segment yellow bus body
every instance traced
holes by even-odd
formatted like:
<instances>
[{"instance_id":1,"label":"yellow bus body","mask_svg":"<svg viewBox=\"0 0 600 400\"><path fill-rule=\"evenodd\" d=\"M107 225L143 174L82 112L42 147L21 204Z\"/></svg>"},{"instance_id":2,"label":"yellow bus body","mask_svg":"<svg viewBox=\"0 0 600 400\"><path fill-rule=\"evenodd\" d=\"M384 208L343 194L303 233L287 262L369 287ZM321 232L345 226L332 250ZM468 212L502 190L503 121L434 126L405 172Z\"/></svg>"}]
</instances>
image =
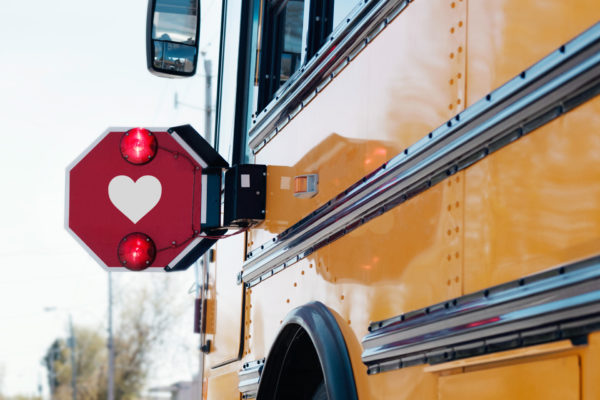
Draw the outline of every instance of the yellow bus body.
<instances>
[{"instance_id":1,"label":"yellow bus body","mask_svg":"<svg viewBox=\"0 0 600 400\"><path fill-rule=\"evenodd\" d=\"M359 399L600 399L600 333L590 333L587 345L577 346L565 341L516 349L434 366L426 364L370 375L361 359L363 337L368 334L369 323L409 312L567 263L600 254L600 97L588 102L497 151L246 290L236 281L247 253L257 249L442 124L600 20L600 5L597 0L566 1L468 0L413 1L369 42L367 46L255 155L254 163L268 165L266 220L243 235L220 241L211 268L208 335L212 340L211 352L206 356L204 396L208 399L239 399L238 374L245 362L266 358L289 310L316 300L326 305L335 317L346 341ZM318 194L310 199L293 196L295 176L318 173Z\"/></svg>"}]
</instances>

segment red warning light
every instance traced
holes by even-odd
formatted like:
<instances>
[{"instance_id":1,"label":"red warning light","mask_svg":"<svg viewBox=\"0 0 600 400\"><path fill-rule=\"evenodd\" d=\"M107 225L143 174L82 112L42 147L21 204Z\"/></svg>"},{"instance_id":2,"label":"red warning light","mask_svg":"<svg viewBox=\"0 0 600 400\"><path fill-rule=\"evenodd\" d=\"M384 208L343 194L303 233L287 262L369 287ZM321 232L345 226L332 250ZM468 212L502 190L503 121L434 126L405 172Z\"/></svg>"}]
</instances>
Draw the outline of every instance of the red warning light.
<instances>
[{"instance_id":1,"label":"red warning light","mask_svg":"<svg viewBox=\"0 0 600 400\"><path fill-rule=\"evenodd\" d=\"M118 248L118 257L121 264L126 268L133 271L140 271L150 267L156 256L156 246L150 237L142 233L131 233L123 238L120 242Z\"/></svg>"},{"instance_id":2,"label":"red warning light","mask_svg":"<svg viewBox=\"0 0 600 400\"><path fill-rule=\"evenodd\" d=\"M120 143L120 150L123 158L130 163L140 165L147 163L153 159L156 154L158 146L156 136L148 130L144 128L133 128L123 134Z\"/></svg>"}]
</instances>

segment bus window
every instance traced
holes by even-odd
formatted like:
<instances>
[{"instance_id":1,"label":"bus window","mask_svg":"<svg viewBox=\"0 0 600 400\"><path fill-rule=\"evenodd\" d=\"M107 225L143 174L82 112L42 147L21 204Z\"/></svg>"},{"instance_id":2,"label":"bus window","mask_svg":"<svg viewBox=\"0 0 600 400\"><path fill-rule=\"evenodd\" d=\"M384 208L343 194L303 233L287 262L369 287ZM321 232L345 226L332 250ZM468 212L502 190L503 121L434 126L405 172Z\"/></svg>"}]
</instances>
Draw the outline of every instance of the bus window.
<instances>
[{"instance_id":1,"label":"bus window","mask_svg":"<svg viewBox=\"0 0 600 400\"><path fill-rule=\"evenodd\" d=\"M272 2L266 6L263 30L263 51L261 63L259 107L263 108L271 99L276 91L285 83L302 64L303 50L303 37L306 29L305 22L304 0L289 0L285 1Z\"/></svg>"},{"instance_id":2,"label":"bus window","mask_svg":"<svg viewBox=\"0 0 600 400\"><path fill-rule=\"evenodd\" d=\"M350 12L360 1L358 0L337 0L334 2L333 19L333 27L335 27L343 21L347 17Z\"/></svg>"},{"instance_id":3,"label":"bus window","mask_svg":"<svg viewBox=\"0 0 600 400\"><path fill-rule=\"evenodd\" d=\"M262 38L258 80L259 87L256 111L260 112L275 97L277 93L284 85L327 41L334 28L344 20L355 6L359 4L359 0L273 0L265 2L264 16L262 26Z\"/></svg>"},{"instance_id":4,"label":"bus window","mask_svg":"<svg viewBox=\"0 0 600 400\"><path fill-rule=\"evenodd\" d=\"M299 67L302 54L302 35L303 31L304 1L292 0L287 3L278 17L281 21L279 25L282 30L281 34L282 38L282 47L280 53L280 66L279 77L280 85L286 82L289 78Z\"/></svg>"}]
</instances>

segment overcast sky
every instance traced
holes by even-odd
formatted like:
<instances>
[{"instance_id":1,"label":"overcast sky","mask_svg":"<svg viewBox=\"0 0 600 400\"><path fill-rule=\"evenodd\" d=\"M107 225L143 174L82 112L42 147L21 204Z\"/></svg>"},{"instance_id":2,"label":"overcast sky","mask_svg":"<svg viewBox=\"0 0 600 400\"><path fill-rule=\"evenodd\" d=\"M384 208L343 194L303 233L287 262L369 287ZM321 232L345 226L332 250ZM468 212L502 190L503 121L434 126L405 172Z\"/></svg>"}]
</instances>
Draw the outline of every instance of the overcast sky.
<instances>
[{"instance_id":1,"label":"overcast sky","mask_svg":"<svg viewBox=\"0 0 600 400\"><path fill-rule=\"evenodd\" d=\"M145 25L147 4L145 0L116 1L46 0L22 1L0 0L0 164L0 321L0 371L5 370L0 389L4 394L36 394L40 381L47 398L47 381L40 361L54 337L66 335L68 312L72 314L75 323L105 329L107 302L107 275L64 229L65 168L99 135L109 126L173 126L189 122L201 131L204 111L189 107L173 108L174 92L178 93L179 101L198 107L204 107L203 76L177 80L162 79L149 75L145 63ZM216 71L218 43L219 0L203 1L204 22L200 45L208 52ZM180 363L178 375L167 363L154 373L152 384L164 384L176 379L189 379L194 369L196 353L193 345L189 354L169 355L170 361ZM115 276L116 290L134 290L152 280L167 279L163 273L136 275L122 273ZM170 277L183 302L191 307L193 299L187 292L194 279L193 270ZM183 320L180 341L184 347L197 340L191 333L191 320ZM44 307L58 307L59 311L43 312Z\"/></svg>"}]
</instances>

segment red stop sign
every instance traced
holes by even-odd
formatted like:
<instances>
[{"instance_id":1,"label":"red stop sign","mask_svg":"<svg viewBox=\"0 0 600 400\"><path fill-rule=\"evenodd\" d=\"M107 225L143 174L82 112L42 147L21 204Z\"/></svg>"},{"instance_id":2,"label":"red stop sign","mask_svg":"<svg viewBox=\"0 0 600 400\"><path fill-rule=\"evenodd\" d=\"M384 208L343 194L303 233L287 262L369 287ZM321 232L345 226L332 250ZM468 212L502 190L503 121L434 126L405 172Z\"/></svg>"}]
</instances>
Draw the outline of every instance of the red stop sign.
<instances>
[{"instance_id":1,"label":"red stop sign","mask_svg":"<svg viewBox=\"0 0 600 400\"><path fill-rule=\"evenodd\" d=\"M206 238L203 232L207 215L205 177L202 171L227 167L227 163L188 125L167 129L130 129L110 128L100 136L94 144L77 158L67 169L66 228L106 270L159 270L163 267L167 270L186 269L203 252L215 242L214 238Z\"/></svg>"}]
</instances>

